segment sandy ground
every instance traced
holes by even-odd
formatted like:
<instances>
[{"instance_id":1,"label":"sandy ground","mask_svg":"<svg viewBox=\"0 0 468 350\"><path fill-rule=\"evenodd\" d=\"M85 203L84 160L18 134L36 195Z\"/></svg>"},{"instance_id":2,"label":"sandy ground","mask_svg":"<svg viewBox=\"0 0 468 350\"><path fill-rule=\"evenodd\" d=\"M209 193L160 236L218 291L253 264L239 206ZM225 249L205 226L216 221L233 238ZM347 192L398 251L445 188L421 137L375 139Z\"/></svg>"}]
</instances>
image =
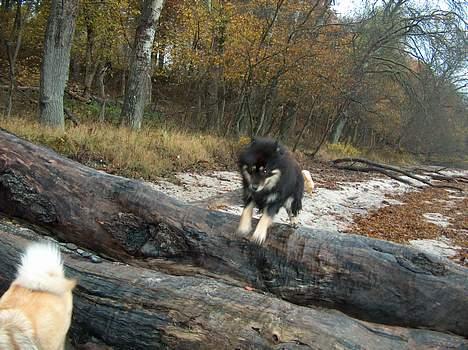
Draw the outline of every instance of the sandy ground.
<instances>
[{"instance_id":1,"label":"sandy ground","mask_svg":"<svg viewBox=\"0 0 468 350\"><path fill-rule=\"evenodd\" d=\"M358 175L349 172L345 173L330 172L326 169L317 169L317 172L311 171L312 178L316 181L316 188L312 194L306 193L303 203L303 210L300 216L300 224L307 227L344 232L352 231L357 217L363 217L387 207L401 209L407 198L411 193L418 192L416 188L385 177L372 177L366 174ZM240 215L242 208L240 200L241 180L237 172L223 171L213 171L202 174L192 173L177 174L178 184L164 181L151 185L156 189L164 192L183 201L194 202L212 209ZM453 240L442 235L428 239L415 233L415 239L407 238L403 240L388 238L388 239L410 244L424 251L441 256L452 257L459 253L463 247L457 245L458 240ZM451 219L447 216L447 210L434 212L430 211L434 207L446 209L458 201L466 201L466 196L449 190L437 190L447 192L447 198L440 199L440 192L424 200L444 202L438 205L426 205L428 211L420 214L417 220L421 220L442 228L447 229L452 226ZM282 209L274 222L288 223L286 212ZM460 175L467 176L468 172L451 170L444 173L449 176ZM465 233L463 227L456 227L457 232ZM457 205L458 210L463 210L463 206ZM366 234L363 230L359 230L361 234Z\"/></svg>"},{"instance_id":2,"label":"sandy ground","mask_svg":"<svg viewBox=\"0 0 468 350\"><path fill-rule=\"evenodd\" d=\"M396 181L381 178L359 182L339 182L336 189L321 188L317 186L312 194L306 193L303 202L303 210L300 216L300 223L305 226L320 229L344 231L352 221L353 215L358 214L365 214L368 210L398 201L385 199L384 193L400 194L409 190L409 186ZM154 188L164 192L180 200L190 202L205 201L211 208L239 215L242 210L240 199L233 201L223 200L222 194L241 189L241 178L236 172L228 172L219 171L202 174L188 173L175 175L180 181L180 185L163 181L157 184L151 184ZM282 209L274 222L288 223L286 212Z\"/></svg>"}]
</instances>

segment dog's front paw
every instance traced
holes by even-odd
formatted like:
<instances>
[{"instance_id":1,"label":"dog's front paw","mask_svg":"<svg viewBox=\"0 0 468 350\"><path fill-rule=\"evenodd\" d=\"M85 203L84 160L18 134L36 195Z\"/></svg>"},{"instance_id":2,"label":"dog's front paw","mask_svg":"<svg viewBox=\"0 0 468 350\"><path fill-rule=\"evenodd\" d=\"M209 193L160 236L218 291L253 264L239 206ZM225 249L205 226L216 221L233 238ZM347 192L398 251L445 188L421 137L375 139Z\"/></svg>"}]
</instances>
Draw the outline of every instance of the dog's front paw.
<instances>
[{"instance_id":1,"label":"dog's front paw","mask_svg":"<svg viewBox=\"0 0 468 350\"><path fill-rule=\"evenodd\" d=\"M243 237L248 235L252 230L252 229L251 225L239 225L239 226L236 231L236 234Z\"/></svg>"},{"instance_id":2,"label":"dog's front paw","mask_svg":"<svg viewBox=\"0 0 468 350\"><path fill-rule=\"evenodd\" d=\"M253 234L250 240L257 244L262 245L266 239L267 233L267 231L262 229L262 228L257 227Z\"/></svg>"}]
</instances>

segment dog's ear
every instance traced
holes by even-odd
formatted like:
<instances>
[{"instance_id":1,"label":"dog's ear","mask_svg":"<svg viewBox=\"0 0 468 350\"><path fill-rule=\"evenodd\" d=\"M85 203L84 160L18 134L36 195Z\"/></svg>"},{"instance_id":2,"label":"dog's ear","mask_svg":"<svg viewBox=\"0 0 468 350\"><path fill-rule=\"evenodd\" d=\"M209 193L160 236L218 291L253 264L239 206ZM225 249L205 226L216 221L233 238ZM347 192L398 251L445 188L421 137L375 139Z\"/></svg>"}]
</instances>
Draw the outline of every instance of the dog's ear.
<instances>
[{"instance_id":1,"label":"dog's ear","mask_svg":"<svg viewBox=\"0 0 468 350\"><path fill-rule=\"evenodd\" d=\"M282 150L279 144L279 142L280 141L276 140L274 145L275 151L275 152L279 154L283 154Z\"/></svg>"}]
</instances>

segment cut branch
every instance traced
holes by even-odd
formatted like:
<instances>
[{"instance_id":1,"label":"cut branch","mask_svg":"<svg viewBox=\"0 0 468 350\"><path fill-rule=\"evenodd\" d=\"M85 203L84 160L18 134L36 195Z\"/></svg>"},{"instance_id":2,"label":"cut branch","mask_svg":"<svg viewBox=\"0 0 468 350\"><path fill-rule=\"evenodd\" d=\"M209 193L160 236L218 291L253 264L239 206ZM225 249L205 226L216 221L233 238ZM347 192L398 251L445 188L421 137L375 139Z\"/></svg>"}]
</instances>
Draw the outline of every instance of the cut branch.
<instances>
[{"instance_id":1,"label":"cut branch","mask_svg":"<svg viewBox=\"0 0 468 350\"><path fill-rule=\"evenodd\" d=\"M402 174L408 177L418 181L422 183L431 187L451 189L459 191L463 191L463 189L458 187L449 185L441 184L436 184L429 181L420 176L414 174L408 171L394 166L382 164L370 161L365 159L355 158L340 158L342 159L337 159L332 162L333 166L342 169L357 171L361 171L368 172L373 171L381 173L399 181L418 187L411 182L405 180L390 173L389 171ZM356 166L356 163L365 164L369 167ZM427 175L430 177L432 175ZM352 164L345 164L350 163Z\"/></svg>"},{"instance_id":2,"label":"cut branch","mask_svg":"<svg viewBox=\"0 0 468 350\"><path fill-rule=\"evenodd\" d=\"M343 165L339 164L341 165L334 165L335 168L342 170L357 171L369 173L367 172L377 172L385 175L395 180L414 187L421 188L421 186L419 186L410 181L399 176L395 175L390 172L380 168L371 166L363 167L361 166L357 167L351 164L352 165Z\"/></svg>"}]
</instances>

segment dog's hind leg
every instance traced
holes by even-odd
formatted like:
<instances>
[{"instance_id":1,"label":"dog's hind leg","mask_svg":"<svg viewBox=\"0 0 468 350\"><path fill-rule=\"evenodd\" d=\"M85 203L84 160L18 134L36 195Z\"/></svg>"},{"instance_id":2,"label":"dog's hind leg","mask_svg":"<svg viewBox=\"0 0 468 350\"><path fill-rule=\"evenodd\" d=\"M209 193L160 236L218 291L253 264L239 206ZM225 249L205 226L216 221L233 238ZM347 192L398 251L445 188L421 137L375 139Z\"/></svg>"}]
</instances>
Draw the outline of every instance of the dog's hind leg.
<instances>
[{"instance_id":1,"label":"dog's hind leg","mask_svg":"<svg viewBox=\"0 0 468 350\"><path fill-rule=\"evenodd\" d=\"M284 207L287 213L289 219L290 225L294 228L298 228L298 218L297 216L298 212L295 204L294 206L295 210L293 212L293 203L296 201L292 198L294 197L290 197L284 202Z\"/></svg>"},{"instance_id":2,"label":"dog's hind leg","mask_svg":"<svg viewBox=\"0 0 468 350\"><path fill-rule=\"evenodd\" d=\"M299 221L298 216L293 214L291 209L286 209L288 216L291 227L296 228L300 227L299 226Z\"/></svg>"},{"instance_id":3,"label":"dog's hind leg","mask_svg":"<svg viewBox=\"0 0 468 350\"><path fill-rule=\"evenodd\" d=\"M289 217L290 223L290 225L294 228L298 228L299 226L299 222L298 215L302 208L302 198L295 198L291 203L290 207L286 209Z\"/></svg>"},{"instance_id":4,"label":"dog's hind leg","mask_svg":"<svg viewBox=\"0 0 468 350\"><path fill-rule=\"evenodd\" d=\"M237 234L244 236L251 232L252 229L251 222L253 214L253 210L255 205L253 201L250 201L244 208L242 212L239 225L237 230Z\"/></svg>"}]
</instances>

